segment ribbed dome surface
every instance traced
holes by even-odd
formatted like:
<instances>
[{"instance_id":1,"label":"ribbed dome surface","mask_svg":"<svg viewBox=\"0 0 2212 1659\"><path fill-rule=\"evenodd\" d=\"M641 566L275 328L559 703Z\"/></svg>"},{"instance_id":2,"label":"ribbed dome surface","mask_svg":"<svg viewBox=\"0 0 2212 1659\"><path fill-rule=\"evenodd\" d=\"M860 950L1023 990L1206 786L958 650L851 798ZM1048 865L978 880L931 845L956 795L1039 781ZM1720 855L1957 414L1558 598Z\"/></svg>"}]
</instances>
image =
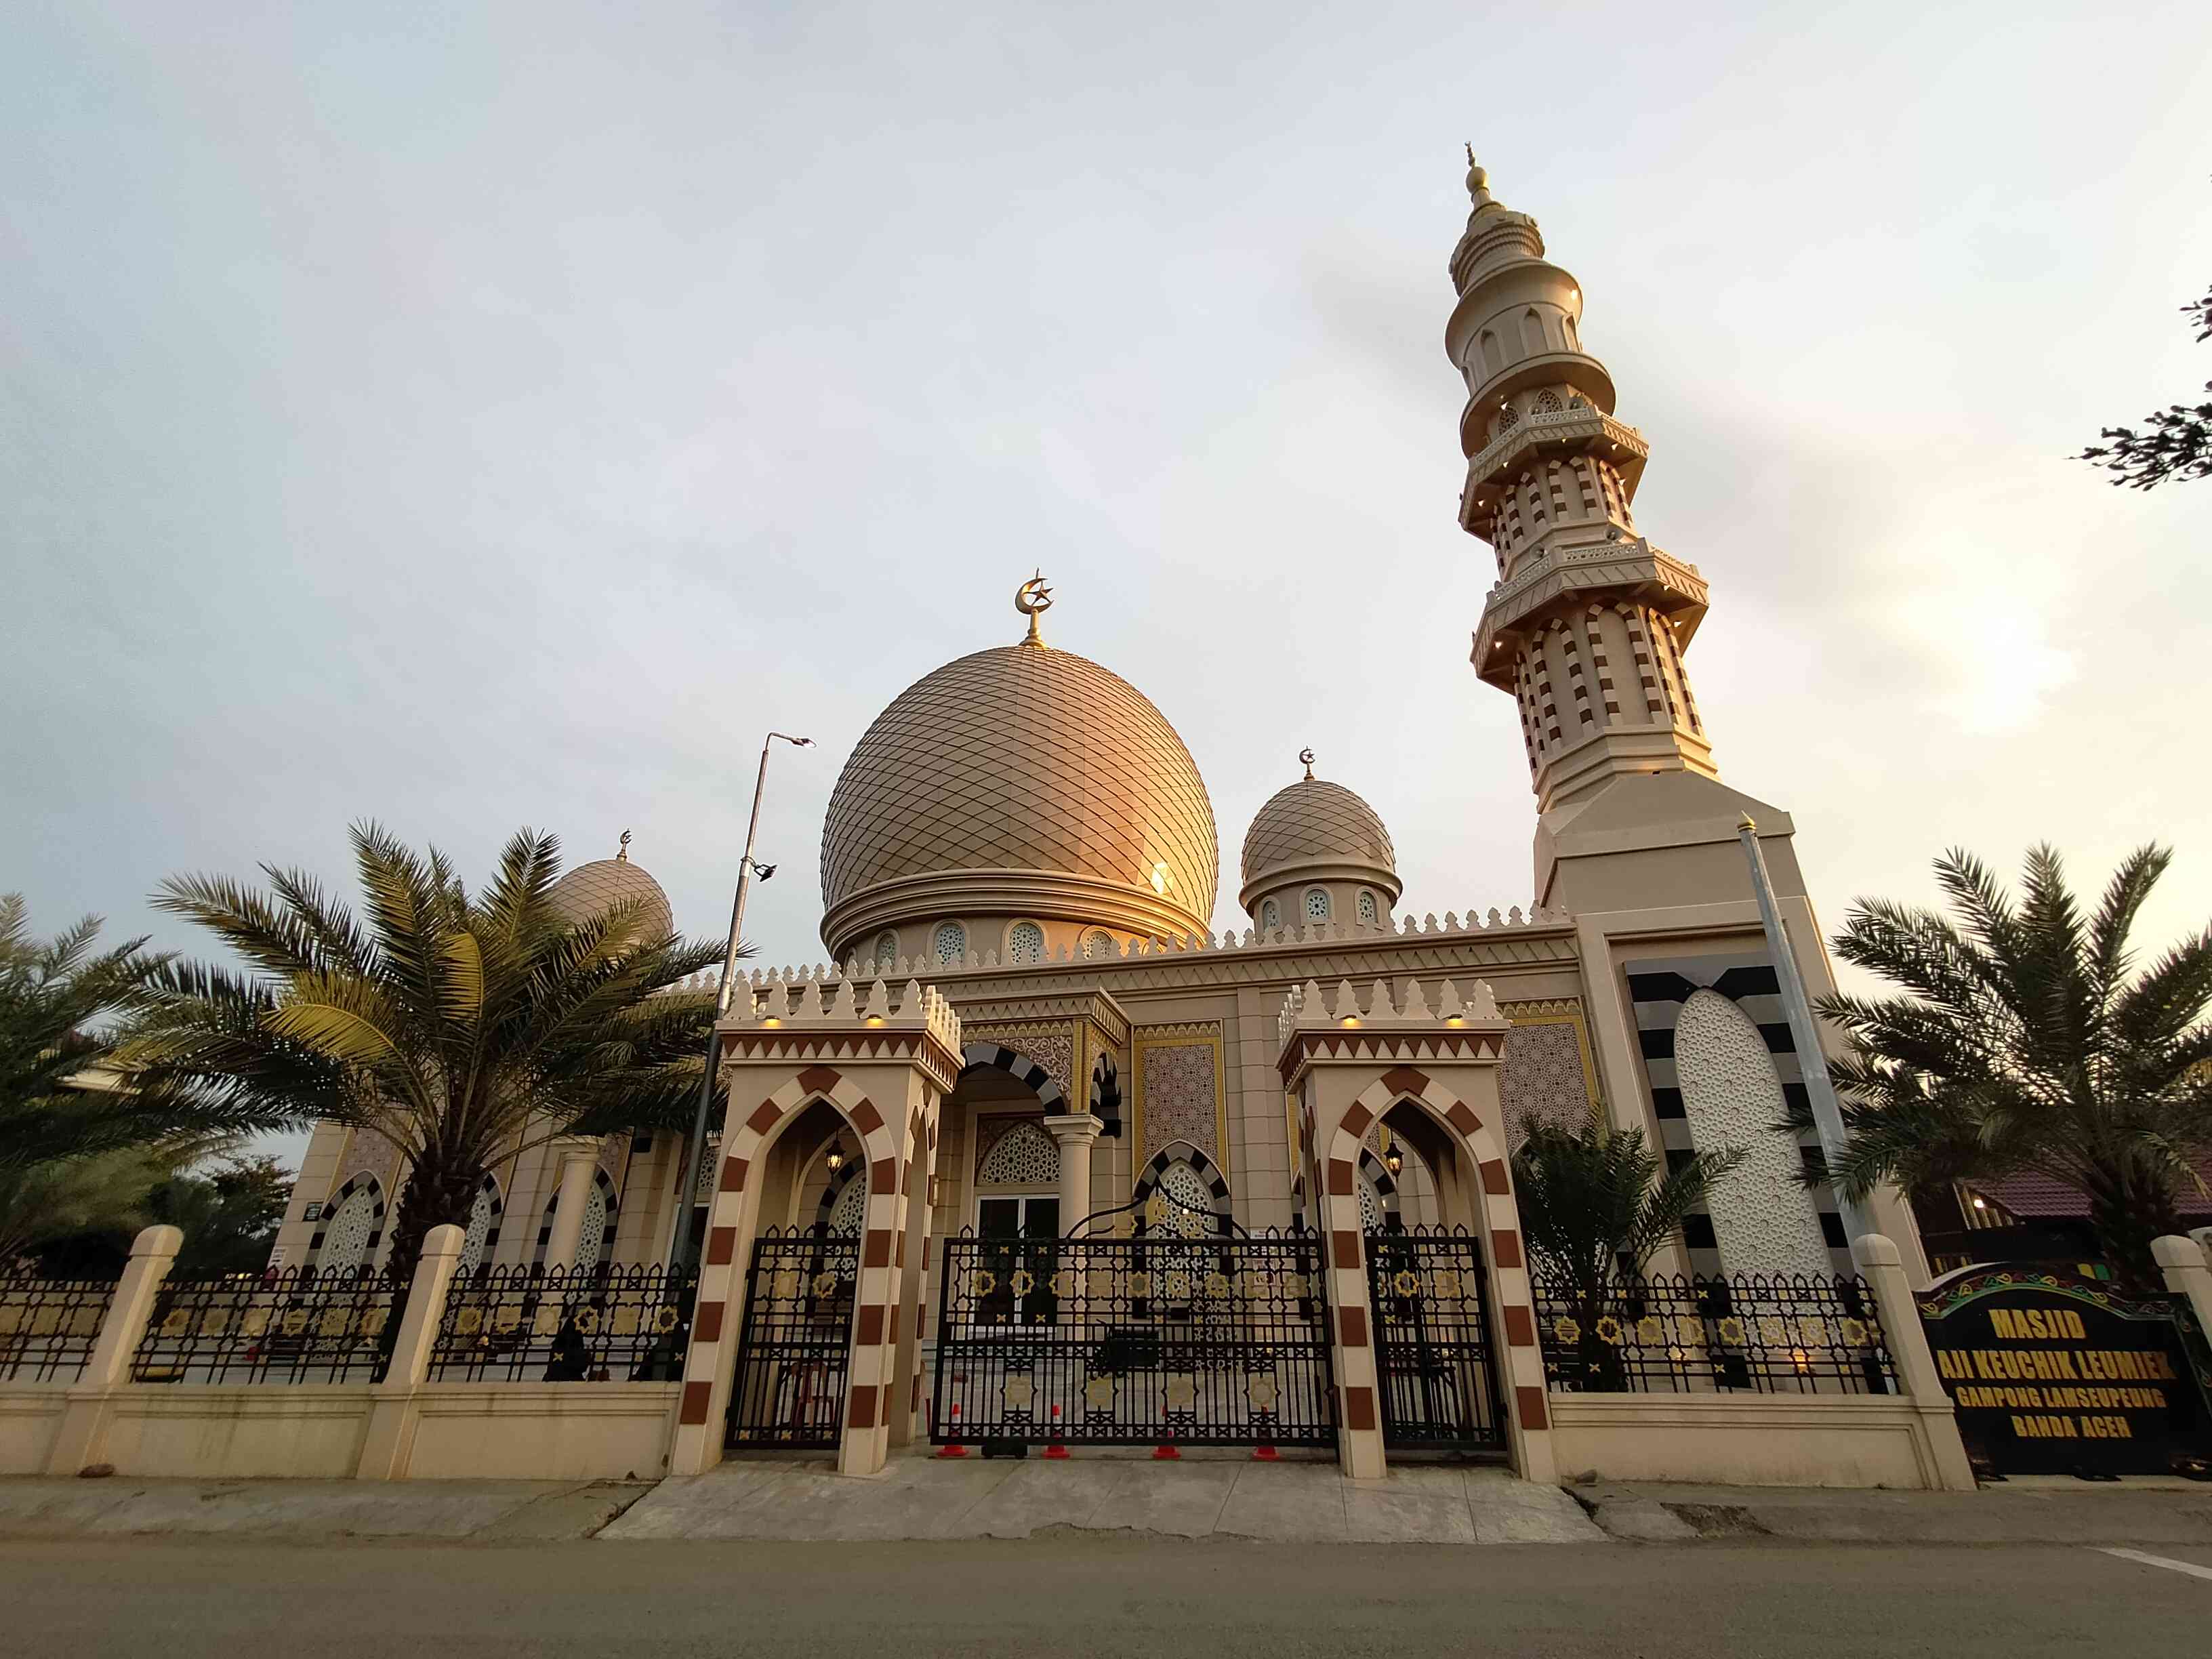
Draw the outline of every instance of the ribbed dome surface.
<instances>
[{"instance_id":1,"label":"ribbed dome surface","mask_svg":"<svg viewBox=\"0 0 2212 1659\"><path fill-rule=\"evenodd\" d=\"M1290 785L1270 799L1255 816L1244 842L1241 862L1243 883L1248 887L1260 878L1276 870L1318 864L1358 866L1395 874L1395 849L1385 826L1372 808L1357 793L1334 782L1309 778Z\"/></svg>"},{"instance_id":2,"label":"ribbed dome surface","mask_svg":"<svg viewBox=\"0 0 2212 1659\"><path fill-rule=\"evenodd\" d=\"M965 870L1030 870L1093 878L1187 911L1193 928L1208 925L1218 878L1218 842L1209 797L1189 753L1169 722L1136 688L1095 662L1056 648L1018 644L984 650L946 664L901 693L866 731L846 763L826 811L821 864L826 908L899 878Z\"/></svg>"},{"instance_id":3,"label":"ribbed dome surface","mask_svg":"<svg viewBox=\"0 0 2212 1659\"><path fill-rule=\"evenodd\" d=\"M664 936L673 932L672 908L664 890L648 873L628 860L603 860L578 866L560 878L548 895L551 902L574 926L621 902L643 901L648 928Z\"/></svg>"}]
</instances>

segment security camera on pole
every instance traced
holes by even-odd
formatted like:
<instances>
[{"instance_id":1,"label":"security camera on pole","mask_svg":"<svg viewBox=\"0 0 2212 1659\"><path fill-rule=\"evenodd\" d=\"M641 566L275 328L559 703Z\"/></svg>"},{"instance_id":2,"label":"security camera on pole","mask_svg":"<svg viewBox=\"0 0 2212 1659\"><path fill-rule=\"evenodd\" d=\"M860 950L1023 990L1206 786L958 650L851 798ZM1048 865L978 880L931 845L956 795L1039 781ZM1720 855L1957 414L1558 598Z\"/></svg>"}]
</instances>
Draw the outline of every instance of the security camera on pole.
<instances>
[{"instance_id":1,"label":"security camera on pole","mask_svg":"<svg viewBox=\"0 0 2212 1659\"><path fill-rule=\"evenodd\" d=\"M670 1249L672 1272L696 1265L696 1249L691 1223L703 1160L708 1120L712 1106L720 1038L718 1030L710 1034L706 1050L704 1071L676 1208L676 1232ZM812 739L770 731L763 743L745 846L736 889L717 1000L717 1022L729 1012L733 994L742 924L750 880L756 874L763 882L772 878L777 866L756 860L754 854L771 744L778 739L799 747L811 746Z\"/></svg>"}]
</instances>

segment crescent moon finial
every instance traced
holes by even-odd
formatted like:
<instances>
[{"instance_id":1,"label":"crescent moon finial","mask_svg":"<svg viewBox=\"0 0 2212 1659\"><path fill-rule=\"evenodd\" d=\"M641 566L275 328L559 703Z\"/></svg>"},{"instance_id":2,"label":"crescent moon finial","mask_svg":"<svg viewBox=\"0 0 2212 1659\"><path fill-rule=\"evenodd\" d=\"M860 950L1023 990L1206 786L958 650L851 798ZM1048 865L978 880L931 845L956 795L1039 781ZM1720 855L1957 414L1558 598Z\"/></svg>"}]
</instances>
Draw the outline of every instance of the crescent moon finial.
<instances>
[{"instance_id":1,"label":"crescent moon finial","mask_svg":"<svg viewBox=\"0 0 2212 1659\"><path fill-rule=\"evenodd\" d=\"M1052 605L1051 590L1040 568L1034 576L1018 589L1014 602L1016 610L1029 618L1028 634L1024 642L1030 645L1042 646L1037 617Z\"/></svg>"},{"instance_id":2,"label":"crescent moon finial","mask_svg":"<svg viewBox=\"0 0 2212 1659\"><path fill-rule=\"evenodd\" d=\"M1314 781L1313 764L1316 758L1315 751L1310 747L1299 750L1298 758L1305 768L1304 781Z\"/></svg>"},{"instance_id":3,"label":"crescent moon finial","mask_svg":"<svg viewBox=\"0 0 2212 1659\"><path fill-rule=\"evenodd\" d=\"M628 860L628 848L632 838L631 831L626 828L620 833L617 861L621 862Z\"/></svg>"}]
</instances>

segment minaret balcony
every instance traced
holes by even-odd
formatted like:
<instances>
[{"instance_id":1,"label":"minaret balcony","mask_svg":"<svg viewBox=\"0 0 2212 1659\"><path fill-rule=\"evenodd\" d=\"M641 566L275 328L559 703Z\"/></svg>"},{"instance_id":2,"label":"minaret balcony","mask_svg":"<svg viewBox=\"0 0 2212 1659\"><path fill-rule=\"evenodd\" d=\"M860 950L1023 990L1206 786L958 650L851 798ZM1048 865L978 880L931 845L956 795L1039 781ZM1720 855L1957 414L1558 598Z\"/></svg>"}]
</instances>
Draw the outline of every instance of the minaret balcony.
<instances>
[{"instance_id":1,"label":"minaret balcony","mask_svg":"<svg viewBox=\"0 0 2212 1659\"><path fill-rule=\"evenodd\" d=\"M1471 457L1460 507L1460 524L1468 533L1481 534L1476 526L1504 482L1526 461L1563 451L1598 454L1619 471L1625 494L1632 501L1650 448L1640 431L1590 406L1527 416ZM1463 428L1477 414L1472 404L1462 421Z\"/></svg>"},{"instance_id":2,"label":"minaret balcony","mask_svg":"<svg viewBox=\"0 0 2212 1659\"><path fill-rule=\"evenodd\" d=\"M1531 617L1583 598L1605 602L1638 601L1680 621L1677 643L1686 647L1708 607L1708 586L1698 570L1638 538L1548 547L1530 558L1509 579L1489 590L1470 659L1486 680L1510 682L1513 652L1507 642Z\"/></svg>"}]
</instances>

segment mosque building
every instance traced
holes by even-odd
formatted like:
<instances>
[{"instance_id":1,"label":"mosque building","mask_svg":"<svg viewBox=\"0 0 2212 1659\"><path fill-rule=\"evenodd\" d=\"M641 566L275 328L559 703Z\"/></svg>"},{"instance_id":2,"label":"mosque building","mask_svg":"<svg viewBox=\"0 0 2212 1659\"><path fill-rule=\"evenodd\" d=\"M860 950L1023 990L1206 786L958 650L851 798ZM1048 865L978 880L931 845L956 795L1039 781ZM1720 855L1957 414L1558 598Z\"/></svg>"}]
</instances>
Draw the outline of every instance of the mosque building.
<instances>
[{"instance_id":1,"label":"mosque building","mask_svg":"<svg viewBox=\"0 0 2212 1659\"><path fill-rule=\"evenodd\" d=\"M1830 1274L1852 1271L1836 1200L1799 1179L1814 1145L1776 1127L1804 1086L1738 829L1752 817L1801 974L1816 998L1832 982L1784 811L1723 784L1687 666L1709 602L1706 576L1650 539L1632 512L1650 446L1617 415L1613 379L1583 339L1583 290L1547 252L1535 221L1500 204L1473 167L1468 227L1452 252L1445 352L1467 384L1459 524L1494 552L1497 574L1472 631L1475 676L1516 703L1534 803L1534 884L1495 909L1434 914L1431 896L1403 894L1385 799L1370 802L1306 763L1243 829L1235 882L1243 924L1213 936L1221 835L1199 764L1164 713L1127 678L1046 638L1044 584L1022 588L1028 634L951 660L894 696L846 757L821 830L823 969L750 974L732 1006L716 1133L696 1191L679 1196L688 1148L670 1133L557 1141L523 1152L487 1177L469 1224L463 1266L663 1262L690 1227L706 1260L675 1464L704 1467L746 1406L740 1322L762 1316L771 1232L854 1241L859 1348L843 1434L943 1435L957 1373L936 1363L956 1242L1170 1232L1197 1239L1366 1237L1462 1228L1494 1302L1495 1392L1524 1474L1538 1469L1543 1371L1528 1372L1525 1276L1502 1159L1523 1124L1601 1115L1674 1156L1729 1145L1749 1153L1654 1267L1675 1272ZM276 1249L281 1262L346 1267L376 1260L402 1169L380 1140L329 1126L315 1133ZM641 896L667 918L666 896L627 849L568 872L556 894L572 915ZM1358 1428L1376 1361L1341 1330L1329 1337L1343 1421ZM1870 1216L1924 1283L1911 1218L1892 1196L1876 1194ZM1031 1305L1004 1252L967 1276Z\"/></svg>"}]
</instances>

